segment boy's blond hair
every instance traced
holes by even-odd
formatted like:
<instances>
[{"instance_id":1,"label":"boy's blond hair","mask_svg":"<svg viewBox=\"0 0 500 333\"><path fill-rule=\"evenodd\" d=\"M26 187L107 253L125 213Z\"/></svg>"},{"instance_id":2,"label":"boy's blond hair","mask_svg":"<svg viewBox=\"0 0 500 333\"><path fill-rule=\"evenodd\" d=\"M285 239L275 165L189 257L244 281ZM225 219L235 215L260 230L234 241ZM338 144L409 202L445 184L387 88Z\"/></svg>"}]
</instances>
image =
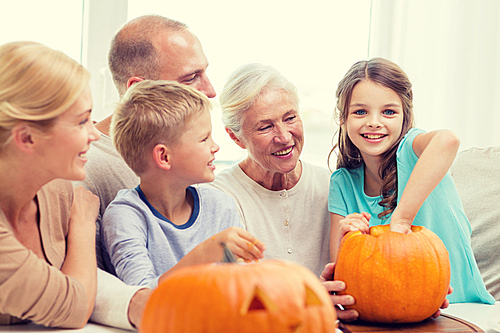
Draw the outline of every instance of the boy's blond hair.
<instances>
[{"instance_id":1,"label":"boy's blond hair","mask_svg":"<svg viewBox=\"0 0 500 333\"><path fill-rule=\"evenodd\" d=\"M173 81L158 80L158 81L145 80L135 84L129 88L113 114L110 131L114 146L131 169L139 176L147 170L147 157L156 145L163 144L170 146L177 144L179 139L187 127L192 117L211 110L211 103L205 95L190 87Z\"/></svg>"}]
</instances>

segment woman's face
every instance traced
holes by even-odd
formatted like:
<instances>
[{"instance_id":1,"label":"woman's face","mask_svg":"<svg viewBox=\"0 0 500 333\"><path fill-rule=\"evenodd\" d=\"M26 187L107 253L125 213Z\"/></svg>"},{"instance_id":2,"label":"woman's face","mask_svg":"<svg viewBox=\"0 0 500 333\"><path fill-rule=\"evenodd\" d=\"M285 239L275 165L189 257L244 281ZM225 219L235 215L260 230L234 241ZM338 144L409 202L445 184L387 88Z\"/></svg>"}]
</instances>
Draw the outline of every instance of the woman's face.
<instances>
[{"instance_id":1,"label":"woman's face","mask_svg":"<svg viewBox=\"0 0 500 333\"><path fill-rule=\"evenodd\" d=\"M285 91L280 89L272 89L259 96L253 106L245 112L243 119L242 129L241 133L236 141L239 146L248 150L248 156L258 166L267 172L289 173L295 169L300 156L304 141L302 121L299 114L297 102L292 95Z\"/></svg>"},{"instance_id":2,"label":"woman's face","mask_svg":"<svg viewBox=\"0 0 500 333\"><path fill-rule=\"evenodd\" d=\"M87 162L86 154L91 142L99 139L100 134L94 125L91 119L92 101L90 87L87 86L75 103L55 120L55 123L48 133L39 137L41 144L38 151L47 170L50 170L52 177L74 180L83 180L86 175L83 165Z\"/></svg>"}]
</instances>

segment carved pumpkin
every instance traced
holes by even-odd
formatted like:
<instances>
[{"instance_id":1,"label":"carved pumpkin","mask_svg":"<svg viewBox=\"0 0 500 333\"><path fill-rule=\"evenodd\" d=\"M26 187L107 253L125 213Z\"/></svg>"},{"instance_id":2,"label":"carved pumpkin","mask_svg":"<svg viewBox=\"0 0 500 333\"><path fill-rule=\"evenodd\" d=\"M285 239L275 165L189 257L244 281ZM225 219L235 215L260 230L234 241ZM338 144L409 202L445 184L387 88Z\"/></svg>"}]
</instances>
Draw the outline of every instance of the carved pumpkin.
<instances>
[{"instance_id":1,"label":"carved pumpkin","mask_svg":"<svg viewBox=\"0 0 500 333\"><path fill-rule=\"evenodd\" d=\"M369 235L358 232L349 232L343 239L340 245L335 270L335 280L343 280L346 284L346 290L340 294L352 295L355 299L356 305L346 307L358 310L360 320L371 322L390 323L403 323L418 322L428 318L434 314L442 304L447 294L450 281L450 265L448 252L443 243L437 235L424 227L412 226L412 233L406 234L391 232L388 225L371 227Z\"/></svg>"},{"instance_id":2,"label":"carved pumpkin","mask_svg":"<svg viewBox=\"0 0 500 333\"><path fill-rule=\"evenodd\" d=\"M306 268L294 263L272 260L265 260L260 262L245 264L226 263L202 265L183 268L175 272L154 291L145 309L141 327L141 333L165 332L174 333L218 333L222 332L229 333L261 332L286 333L295 332L308 333L335 332L336 324L336 313L327 291L316 276Z\"/></svg>"}]
</instances>

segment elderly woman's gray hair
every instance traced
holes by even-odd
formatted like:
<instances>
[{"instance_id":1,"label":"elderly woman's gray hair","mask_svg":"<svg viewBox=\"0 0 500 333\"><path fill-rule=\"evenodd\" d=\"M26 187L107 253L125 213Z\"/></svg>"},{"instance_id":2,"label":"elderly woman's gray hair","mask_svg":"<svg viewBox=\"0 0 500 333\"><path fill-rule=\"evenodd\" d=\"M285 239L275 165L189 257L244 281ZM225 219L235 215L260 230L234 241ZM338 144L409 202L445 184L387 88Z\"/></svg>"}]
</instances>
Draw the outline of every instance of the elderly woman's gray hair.
<instances>
[{"instance_id":1,"label":"elderly woman's gray hair","mask_svg":"<svg viewBox=\"0 0 500 333\"><path fill-rule=\"evenodd\" d=\"M261 95L271 90L278 89L284 90L292 96L296 102L298 107L299 100L296 87L278 71L270 66L258 63L252 63L244 65L233 72L230 76L224 87L219 99L222 112L222 120L226 127L230 129L235 135L239 135L242 127L243 118L244 112L250 108Z\"/></svg>"}]
</instances>

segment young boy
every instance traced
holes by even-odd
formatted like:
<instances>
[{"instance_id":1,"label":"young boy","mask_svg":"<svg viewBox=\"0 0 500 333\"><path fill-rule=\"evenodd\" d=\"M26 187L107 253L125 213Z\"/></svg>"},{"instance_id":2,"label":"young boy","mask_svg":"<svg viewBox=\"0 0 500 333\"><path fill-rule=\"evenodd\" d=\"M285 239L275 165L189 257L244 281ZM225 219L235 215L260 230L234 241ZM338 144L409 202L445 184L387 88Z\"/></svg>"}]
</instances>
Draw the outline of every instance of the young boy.
<instances>
[{"instance_id":1,"label":"young boy","mask_svg":"<svg viewBox=\"0 0 500 333\"><path fill-rule=\"evenodd\" d=\"M242 229L234 200L219 190L190 186L198 183L211 182L214 178L214 154L220 149L211 136L210 102L205 95L187 86L168 81L142 81L128 89L112 118L111 133L115 147L129 166L140 178L140 185L133 189L121 190L105 211L101 231L104 261L108 268L127 284L156 286L171 268L206 262L218 262L222 257L222 241L238 256L246 260L262 259L265 246L249 233Z\"/></svg>"}]
</instances>

